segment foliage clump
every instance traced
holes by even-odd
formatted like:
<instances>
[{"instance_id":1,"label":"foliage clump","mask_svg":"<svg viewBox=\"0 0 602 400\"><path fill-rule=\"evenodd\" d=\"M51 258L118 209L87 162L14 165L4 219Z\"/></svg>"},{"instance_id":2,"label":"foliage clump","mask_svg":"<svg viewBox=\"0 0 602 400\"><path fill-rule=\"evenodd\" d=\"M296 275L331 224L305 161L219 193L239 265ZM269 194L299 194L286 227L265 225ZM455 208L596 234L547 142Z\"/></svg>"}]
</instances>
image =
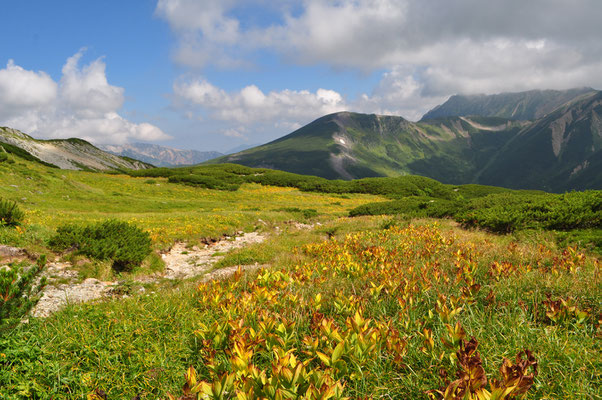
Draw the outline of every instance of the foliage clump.
<instances>
[{"instance_id":1,"label":"foliage clump","mask_svg":"<svg viewBox=\"0 0 602 400\"><path fill-rule=\"evenodd\" d=\"M18 206L16 202L10 200L0 199L0 226L16 226L20 225L24 218L24 213Z\"/></svg>"},{"instance_id":2,"label":"foliage clump","mask_svg":"<svg viewBox=\"0 0 602 400\"><path fill-rule=\"evenodd\" d=\"M585 192L573 192L560 195L546 194L496 194L473 200L469 202L465 210L457 215L456 219L468 227L478 227L501 233L507 233L526 228L539 228L565 231L575 229L584 229L600 227L602 223L602 191L587 191Z\"/></svg>"},{"instance_id":3,"label":"foliage clump","mask_svg":"<svg viewBox=\"0 0 602 400\"><path fill-rule=\"evenodd\" d=\"M176 175L168 177L168 182L173 183L181 183L193 186L203 187L202 188L218 190L235 191L240 187L240 183L231 183L227 181L222 180L212 176L194 175Z\"/></svg>"},{"instance_id":4,"label":"foliage clump","mask_svg":"<svg viewBox=\"0 0 602 400\"><path fill-rule=\"evenodd\" d=\"M45 278L38 279L40 274L46 263L46 257L42 254L35 265L29 265L29 263L19 263L6 265L0 268L0 336L6 331L18 324L21 319L26 316L39 300L39 294L45 283Z\"/></svg>"},{"instance_id":5,"label":"foliage clump","mask_svg":"<svg viewBox=\"0 0 602 400\"><path fill-rule=\"evenodd\" d=\"M119 271L129 271L140 264L151 252L151 240L149 234L136 226L126 222L114 220L108 220L103 222L86 226L66 225L59 227L55 236L51 238L49 245L56 251L74 250L80 254L99 260L112 260L114 270Z\"/></svg>"},{"instance_id":6,"label":"foliage clump","mask_svg":"<svg viewBox=\"0 0 602 400\"><path fill-rule=\"evenodd\" d=\"M438 199L427 197L414 196L402 199L385 202L379 202L369 203L352 209L349 214L352 217L364 215L375 215L402 214L411 217L428 217L439 218L453 215L462 208L462 202L443 199Z\"/></svg>"}]
</instances>

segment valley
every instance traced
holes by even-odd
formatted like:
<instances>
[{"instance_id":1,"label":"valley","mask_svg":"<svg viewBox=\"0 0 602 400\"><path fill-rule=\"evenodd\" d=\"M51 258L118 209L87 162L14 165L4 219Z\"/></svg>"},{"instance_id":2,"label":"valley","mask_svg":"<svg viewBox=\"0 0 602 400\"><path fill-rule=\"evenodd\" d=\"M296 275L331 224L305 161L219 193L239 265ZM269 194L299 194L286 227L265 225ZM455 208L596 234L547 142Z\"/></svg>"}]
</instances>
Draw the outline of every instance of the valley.
<instances>
[{"instance_id":1,"label":"valley","mask_svg":"<svg viewBox=\"0 0 602 400\"><path fill-rule=\"evenodd\" d=\"M447 185L418 176L340 181L230 164L176 168L159 168L106 173L59 169L10 153L0 165L0 198L15 202L25 215L20 224L0 227L0 243L11 246L2 260L5 272L37 263L47 278L33 313L3 324L0 342L0 384L7 398L186 398L209 395L225 387L229 396L252 391L266 397L272 391L318 398L328 392L332 398L390 395L402 398L426 398L451 389L449 377L461 370L464 351L479 362L474 368L488 375L486 390L527 391L535 397L565 397L577 392L595 396L600 392L590 374L596 370L600 282L599 263L600 191L559 195L475 185ZM57 232L71 233L76 241L79 227L96 226L108 220L125 223L149 239L149 251L140 264L121 271L111 259L84 252L86 243L101 243L102 237L60 250L56 249ZM522 351L521 386L495 371L498 366ZM289 371L300 376L291 387ZM562 355L555 349L563 342Z\"/></svg>"},{"instance_id":2,"label":"valley","mask_svg":"<svg viewBox=\"0 0 602 400\"><path fill-rule=\"evenodd\" d=\"M602 400L602 4L599 0L519 2L500 1L340 0L270 1L252 0L42 1L2 1L0 68L0 400Z\"/></svg>"}]
</instances>

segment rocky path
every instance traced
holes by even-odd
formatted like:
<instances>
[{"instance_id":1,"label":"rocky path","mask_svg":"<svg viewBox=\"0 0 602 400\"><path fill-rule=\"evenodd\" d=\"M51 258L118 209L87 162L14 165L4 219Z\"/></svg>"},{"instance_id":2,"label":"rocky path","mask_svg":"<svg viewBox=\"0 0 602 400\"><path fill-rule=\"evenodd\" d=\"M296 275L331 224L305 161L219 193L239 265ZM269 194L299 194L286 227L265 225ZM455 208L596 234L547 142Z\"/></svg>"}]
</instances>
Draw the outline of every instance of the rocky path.
<instances>
[{"instance_id":1,"label":"rocky path","mask_svg":"<svg viewBox=\"0 0 602 400\"><path fill-rule=\"evenodd\" d=\"M205 274L203 280L224 278L234 273L239 267L228 267L208 273L216 262L222 259L224 254L232 250L256 243L260 243L265 240L266 236L256 232L251 232L232 237L225 237L220 241L201 247L196 246L188 247L185 243L177 242L169 250L161 255L165 265L165 269L163 273L134 278L135 282L147 284L157 282L163 279L186 279ZM118 294L119 281L102 281L92 278L86 279L82 282L78 282L78 273L69 262L53 262L48 264L44 272L48 283L44 289L42 297L32 312L34 317L47 317L69 303L81 303ZM257 265L239 266L245 270L261 267Z\"/></svg>"}]
</instances>

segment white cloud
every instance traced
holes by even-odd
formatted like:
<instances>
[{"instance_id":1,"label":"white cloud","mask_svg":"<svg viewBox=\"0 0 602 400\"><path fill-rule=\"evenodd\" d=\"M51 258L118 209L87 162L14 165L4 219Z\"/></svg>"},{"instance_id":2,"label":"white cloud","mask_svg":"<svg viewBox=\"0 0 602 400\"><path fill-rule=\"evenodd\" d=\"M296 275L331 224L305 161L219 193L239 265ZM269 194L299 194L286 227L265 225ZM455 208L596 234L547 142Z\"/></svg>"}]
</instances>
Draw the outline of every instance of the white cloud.
<instances>
[{"instance_id":1,"label":"white cloud","mask_svg":"<svg viewBox=\"0 0 602 400\"><path fill-rule=\"evenodd\" d=\"M180 49L175 60L187 66L201 67L210 64L220 66L239 66L255 51L270 51L300 65L326 64L336 68L355 68L367 71L385 69L392 71L401 68L422 71L414 77L423 80L426 95L575 87L602 86L602 76L597 72L602 64L602 8L598 0L504 0L504 1L458 0L305 0L295 14L279 3L259 0L199 1L194 0L159 0L156 13L167 20L180 38ZM252 22L245 14L234 12L241 9L280 16L268 23ZM245 25L234 15L245 15Z\"/></svg>"},{"instance_id":2,"label":"white cloud","mask_svg":"<svg viewBox=\"0 0 602 400\"><path fill-rule=\"evenodd\" d=\"M169 137L157 127L148 123L134 123L117 114L124 102L124 89L108 83L105 71L105 64L100 58L83 67L78 66L83 53L80 51L68 59L62 69L62 77L58 83L54 82L50 76L43 72L28 71L10 61L5 69L0 69L0 124L21 130L36 137L45 138L61 138L78 137L97 143L122 143L132 140L144 140L148 141L169 139Z\"/></svg>"},{"instance_id":3,"label":"white cloud","mask_svg":"<svg viewBox=\"0 0 602 400\"><path fill-rule=\"evenodd\" d=\"M57 85L50 76L43 72L28 71L15 64L13 60L9 60L5 69L0 69L0 118L6 118L16 111L23 109L36 109L47 106L57 97Z\"/></svg>"},{"instance_id":4,"label":"white cloud","mask_svg":"<svg viewBox=\"0 0 602 400\"><path fill-rule=\"evenodd\" d=\"M181 81L176 83L173 88L177 104L183 108L187 106L196 106L208 111L212 118L223 121L228 121L238 124L246 124L267 125L273 127L278 123L296 124L300 121L308 122L322 115L344 110L347 107L341 95L335 91L323 89L319 89L314 93L307 91L281 90L283 91L264 93L255 85L245 87L239 91L228 92L216 87L205 80L198 79L191 81Z\"/></svg>"},{"instance_id":5,"label":"white cloud","mask_svg":"<svg viewBox=\"0 0 602 400\"><path fill-rule=\"evenodd\" d=\"M563 89L582 86L602 87L602 8L598 0L503 0L493 1L471 0L306 0L302 1L232 0L159 0L155 13L168 22L179 41L172 57L179 65L196 69L211 66L222 68L248 67L252 62L261 63L264 54L289 64L331 67L333 72L341 69L365 72L384 71L380 81L371 91L355 98L347 98L343 92L323 89L314 92L283 89L267 93L252 84L238 91L225 91L204 80L177 82L174 89L177 106L202 117L206 123L220 122L230 137L242 123L249 128L243 135L281 135L324 114L345 109L353 111L400 115L415 121L427 111L455 93L493 93L537 89Z\"/></svg>"},{"instance_id":6,"label":"white cloud","mask_svg":"<svg viewBox=\"0 0 602 400\"><path fill-rule=\"evenodd\" d=\"M68 59L62 70L62 77L60 83L60 98L64 105L76 113L91 118L98 117L110 112L114 112L122 107L124 100L124 89L108 84L105 72L105 63L100 59L95 60L86 66L80 69L78 65L83 53L82 50Z\"/></svg>"}]
</instances>

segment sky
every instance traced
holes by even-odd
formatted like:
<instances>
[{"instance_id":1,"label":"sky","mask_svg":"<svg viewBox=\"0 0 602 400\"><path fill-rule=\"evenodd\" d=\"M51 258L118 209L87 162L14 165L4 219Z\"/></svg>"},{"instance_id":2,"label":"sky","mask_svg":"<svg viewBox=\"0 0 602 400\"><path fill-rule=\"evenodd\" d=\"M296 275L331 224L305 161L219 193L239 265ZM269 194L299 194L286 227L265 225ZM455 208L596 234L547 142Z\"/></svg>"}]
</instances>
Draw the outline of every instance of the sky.
<instances>
[{"instance_id":1,"label":"sky","mask_svg":"<svg viewBox=\"0 0 602 400\"><path fill-rule=\"evenodd\" d=\"M0 0L0 126L10 126L38 138L82 138L97 144L154 143L178 148L225 152L233 148L264 143L279 138L324 115L340 111L398 115L413 121L454 94L500 93L537 89L602 88L602 1L598 0L213 0L55 0Z\"/></svg>"}]
</instances>

